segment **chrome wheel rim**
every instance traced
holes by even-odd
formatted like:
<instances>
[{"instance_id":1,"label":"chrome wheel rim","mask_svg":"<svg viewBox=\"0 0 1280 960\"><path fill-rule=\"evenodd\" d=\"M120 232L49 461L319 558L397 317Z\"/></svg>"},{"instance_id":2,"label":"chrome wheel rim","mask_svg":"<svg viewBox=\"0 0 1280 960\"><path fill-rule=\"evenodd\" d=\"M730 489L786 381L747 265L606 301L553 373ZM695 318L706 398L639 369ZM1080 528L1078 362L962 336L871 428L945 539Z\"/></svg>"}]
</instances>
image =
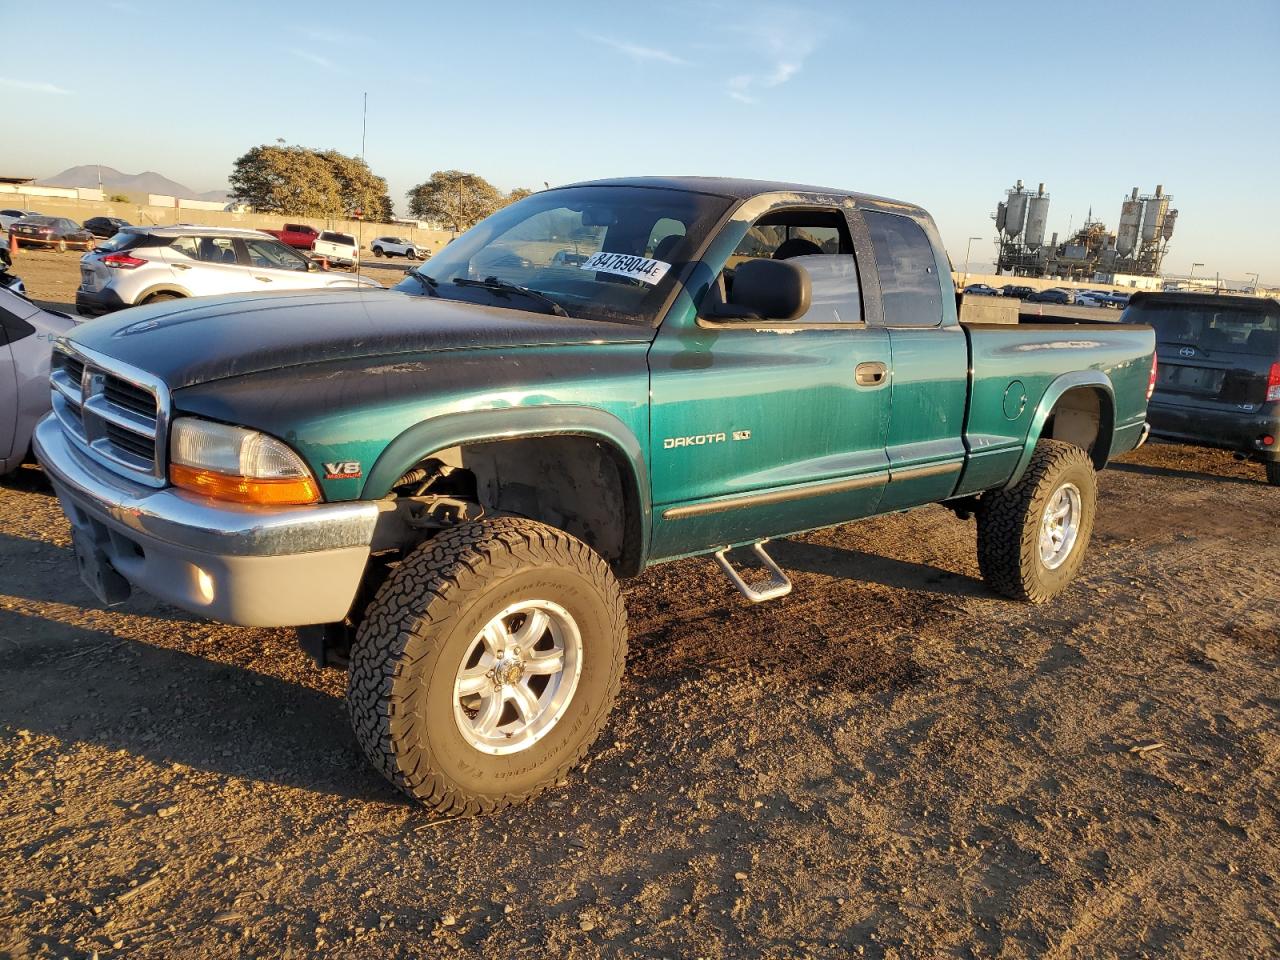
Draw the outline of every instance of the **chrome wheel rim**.
<instances>
[{"instance_id":1,"label":"chrome wheel rim","mask_svg":"<svg viewBox=\"0 0 1280 960\"><path fill-rule=\"evenodd\" d=\"M491 619L469 645L458 667L453 690L453 715L461 735L475 750L494 755L515 753L529 748L553 729L568 708L582 673L582 639L577 623L564 607L546 600L526 600L508 606Z\"/></svg>"},{"instance_id":2,"label":"chrome wheel rim","mask_svg":"<svg viewBox=\"0 0 1280 960\"><path fill-rule=\"evenodd\" d=\"M1059 487L1050 498L1043 513L1039 541L1040 560L1047 569L1055 569L1062 565L1071 553L1077 541L1082 509L1082 499L1079 489L1073 484L1067 483Z\"/></svg>"}]
</instances>

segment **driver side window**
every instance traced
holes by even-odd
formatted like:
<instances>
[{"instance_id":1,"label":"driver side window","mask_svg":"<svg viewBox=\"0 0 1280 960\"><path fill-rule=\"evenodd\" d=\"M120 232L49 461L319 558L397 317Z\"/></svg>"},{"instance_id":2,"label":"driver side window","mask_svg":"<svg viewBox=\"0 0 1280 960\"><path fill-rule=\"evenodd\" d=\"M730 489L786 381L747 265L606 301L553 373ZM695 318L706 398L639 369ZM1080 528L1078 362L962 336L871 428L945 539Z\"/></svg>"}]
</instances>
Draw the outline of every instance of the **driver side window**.
<instances>
[{"instance_id":1,"label":"driver side window","mask_svg":"<svg viewBox=\"0 0 1280 960\"><path fill-rule=\"evenodd\" d=\"M805 270L810 278L812 295L810 308L804 315L790 322L798 324L859 324L864 323L859 275L846 219L841 210L798 209L769 212L753 224L730 256L717 286L719 295L726 299L731 296L734 271L742 264L753 259L787 260Z\"/></svg>"},{"instance_id":2,"label":"driver side window","mask_svg":"<svg viewBox=\"0 0 1280 960\"><path fill-rule=\"evenodd\" d=\"M256 267L267 269L278 269L305 272L307 268L306 261L283 244L269 240L253 238L246 240L246 248L251 264Z\"/></svg>"}]
</instances>

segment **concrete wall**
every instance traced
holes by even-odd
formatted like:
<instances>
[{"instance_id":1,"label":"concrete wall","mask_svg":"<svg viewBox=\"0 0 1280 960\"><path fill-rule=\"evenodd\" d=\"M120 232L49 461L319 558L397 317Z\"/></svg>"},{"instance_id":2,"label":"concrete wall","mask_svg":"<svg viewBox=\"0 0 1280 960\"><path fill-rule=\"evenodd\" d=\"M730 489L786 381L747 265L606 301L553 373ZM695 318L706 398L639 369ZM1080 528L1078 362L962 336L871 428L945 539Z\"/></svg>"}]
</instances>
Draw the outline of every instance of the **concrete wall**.
<instances>
[{"instance_id":1,"label":"concrete wall","mask_svg":"<svg viewBox=\"0 0 1280 960\"><path fill-rule=\"evenodd\" d=\"M404 224L361 223L353 220L281 216L250 213L233 213L218 209L207 209L208 203L201 203L200 208L187 205L198 201L177 201L170 205L141 204L86 200L76 197L77 189L57 188L37 188L61 193L55 195L22 197L0 191L0 206L12 206L21 209L34 209L45 215L68 217L79 222L94 216L118 217L139 225L168 225L179 223L258 229L281 229L285 222L307 224L319 230L336 230L359 238L363 249L367 250L371 240L382 235L405 237L432 253L438 252L452 237L451 231L423 229Z\"/></svg>"}]
</instances>

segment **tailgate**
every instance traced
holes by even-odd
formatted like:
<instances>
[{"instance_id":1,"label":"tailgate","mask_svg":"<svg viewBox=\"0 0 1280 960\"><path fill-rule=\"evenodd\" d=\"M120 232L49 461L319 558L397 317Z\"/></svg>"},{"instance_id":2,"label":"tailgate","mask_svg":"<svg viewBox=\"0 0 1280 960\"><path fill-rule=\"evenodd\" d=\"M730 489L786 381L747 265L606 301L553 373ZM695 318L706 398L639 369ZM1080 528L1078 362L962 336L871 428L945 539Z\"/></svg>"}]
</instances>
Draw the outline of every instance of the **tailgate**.
<instances>
[{"instance_id":1,"label":"tailgate","mask_svg":"<svg viewBox=\"0 0 1280 960\"><path fill-rule=\"evenodd\" d=\"M1160 344L1157 389L1161 401L1208 407L1227 405L1235 408L1254 407L1264 403L1270 365L1265 358L1242 354L1225 354L1207 353L1191 348Z\"/></svg>"}]
</instances>

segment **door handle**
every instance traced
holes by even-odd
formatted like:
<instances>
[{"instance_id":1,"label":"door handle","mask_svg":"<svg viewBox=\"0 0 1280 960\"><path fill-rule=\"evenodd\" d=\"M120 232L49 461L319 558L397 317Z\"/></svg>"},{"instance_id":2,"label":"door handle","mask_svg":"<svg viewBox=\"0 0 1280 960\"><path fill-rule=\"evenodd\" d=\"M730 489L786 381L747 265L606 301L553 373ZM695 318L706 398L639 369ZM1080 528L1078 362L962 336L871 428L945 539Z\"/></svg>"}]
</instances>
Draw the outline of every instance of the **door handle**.
<instances>
[{"instance_id":1,"label":"door handle","mask_svg":"<svg viewBox=\"0 0 1280 960\"><path fill-rule=\"evenodd\" d=\"M181 263L175 263L171 265L176 269L181 270L190 270L192 265Z\"/></svg>"},{"instance_id":2,"label":"door handle","mask_svg":"<svg viewBox=\"0 0 1280 960\"><path fill-rule=\"evenodd\" d=\"M272 282L272 279L268 277L258 275L254 275L254 279L263 282L268 283Z\"/></svg>"},{"instance_id":3,"label":"door handle","mask_svg":"<svg viewBox=\"0 0 1280 960\"><path fill-rule=\"evenodd\" d=\"M888 369L885 363L878 361L874 362L863 362L858 364L855 369L855 384L866 387L877 386L884 382L887 376Z\"/></svg>"}]
</instances>

